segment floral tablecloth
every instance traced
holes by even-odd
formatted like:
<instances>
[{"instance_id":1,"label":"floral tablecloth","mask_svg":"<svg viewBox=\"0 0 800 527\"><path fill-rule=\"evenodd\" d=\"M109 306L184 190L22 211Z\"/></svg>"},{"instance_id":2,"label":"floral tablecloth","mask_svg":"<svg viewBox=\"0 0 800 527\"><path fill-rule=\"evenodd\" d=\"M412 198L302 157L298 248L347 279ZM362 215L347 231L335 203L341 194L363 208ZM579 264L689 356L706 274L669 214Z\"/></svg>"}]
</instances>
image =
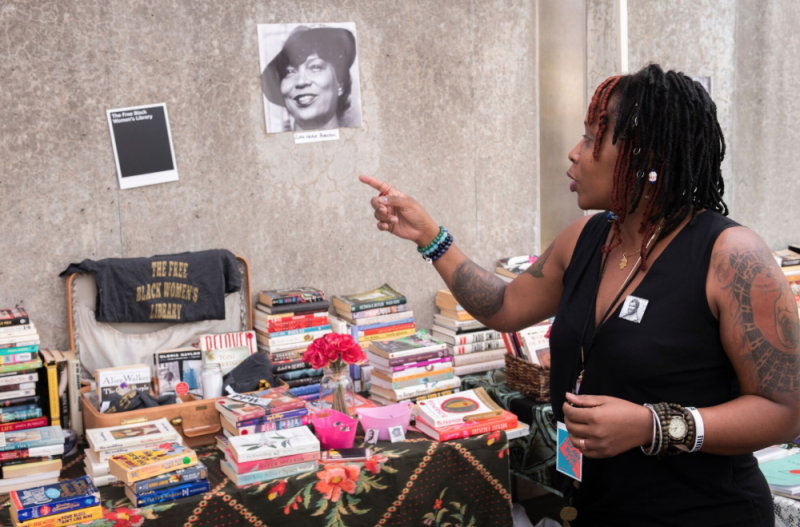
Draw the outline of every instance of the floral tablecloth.
<instances>
[{"instance_id":1,"label":"floral tablecloth","mask_svg":"<svg viewBox=\"0 0 800 527\"><path fill-rule=\"evenodd\" d=\"M198 448L198 456L208 468L211 490L208 494L187 498L174 502L135 508L125 496L123 486L119 484L101 489L104 518L91 523L91 527L145 527L149 526L188 527L224 527L243 526L264 527L294 525L331 527L392 526L467 527L512 525L508 454L508 444L504 433L498 432L440 444L415 431L409 430L406 441L394 443L382 441L372 446L374 457L366 463L322 466L314 472L239 489L228 480L220 469L221 452L213 447ZM67 460L61 475L65 480L83 475L83 452ZM11 525L8 507L0 510L0 525Z\"/></svg>"},{"instance_id":2,"label":"floral tablecloth","mask_svg":"<svg viewBox=\"0 0 800 527\"><path fill-rule=\"evenodd\" d=\"M800 527L800 501L793 499L775 495L773 495L773 501L776 518L776 527Z\"/></svg>"}]
</instances>

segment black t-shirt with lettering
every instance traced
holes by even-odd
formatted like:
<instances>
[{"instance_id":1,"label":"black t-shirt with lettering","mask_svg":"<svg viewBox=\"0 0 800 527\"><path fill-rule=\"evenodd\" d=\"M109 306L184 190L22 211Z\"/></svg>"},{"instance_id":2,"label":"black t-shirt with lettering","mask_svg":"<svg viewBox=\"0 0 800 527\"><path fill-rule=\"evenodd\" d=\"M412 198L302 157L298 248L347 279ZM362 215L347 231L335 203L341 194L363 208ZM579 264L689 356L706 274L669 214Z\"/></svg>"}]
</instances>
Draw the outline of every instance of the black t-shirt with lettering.
<instances>
[{"instance_id":1,"label":"black t-shirt with lettering","mask_svg":"<svg viewBox=\"0 0 800 527\"><path fill-rule=\"evenodd\" d=\"M169 255L160 255L147 258L113 258L96 261L87 259L78 264L71 264L60 276L76 273L91 273L95 275L97 290L96 320L100 322L192 322L206 320L221 320L225 318L225 294L240 291L242 280L235 256L229 251L217 249Z\"/></svg>"}]
</instances>

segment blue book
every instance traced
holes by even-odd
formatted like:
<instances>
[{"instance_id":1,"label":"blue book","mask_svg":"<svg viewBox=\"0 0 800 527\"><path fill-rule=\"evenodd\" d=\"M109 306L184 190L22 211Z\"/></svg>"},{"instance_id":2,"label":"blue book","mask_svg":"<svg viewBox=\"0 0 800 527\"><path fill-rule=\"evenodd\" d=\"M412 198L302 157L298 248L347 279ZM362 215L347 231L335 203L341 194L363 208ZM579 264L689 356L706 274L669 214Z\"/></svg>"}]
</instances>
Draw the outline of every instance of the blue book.
<instances>
[{"instance_id":1,"label":"blue book","mask_svg":"<svg viewBox=\"0 0 800 527\"><path fill-rule=\"evenodd\" d=\"M42 416L42 412L41 408L35 407L33 409L14 412L6 412L0 413L0 423L8 423L30 419L37 418Z\"/></svg>"},{"instance_id":2,"label":"blue book","mask_svg":"<svg viewBox=\"0 0 800 527\"><path fill-rule=\"evenodd\" d=\"M168 488L183 484L208 479L208 473L207 468L199 461L197 465L160 475L153 478L136 482L133 485L133 489L136 494L140 496L148 492L160 489Z\"/></svg>"},{"instance_id":3,"label":"blue book","mask_svg":"<svg viewBox=\"0 0 800 527\"><path fill-rule=\"evenodd\" d=\"M285 380L294 380L309 377L314 377L323 375L324 372L323 369L306 368L304 369L300 369L275 374L277 378Z\"/></svg>"},{"instance_id":4,"label":"blue book","mask_svg":"<svg viewBox=\"0 0 800 527\"><path fill-rule=\"evenodd\" d=\"M284 420L292 418L301 417L308 415L309 411L306 407L302 407L284 412L275 414L268 415L261 417L244 421L240 421L236 423L237 428L258 425L271 422Z\"/></svg>"},{"instance_id":5,"label":"blue book","mask_svg":"<svg viewBox=\"0 0 800 527\"><path fill-rule=\"evenodd\" d=\"M201 480L183 484L173 487L156 490L148 492L138 495L134 493L131 487L126 485L125 490L126 495L135 507L140 507L153 504L176 500L208 492L210 488L208 480Z\"/></svg>"},{"instance_id":6,"label":"blue book","mask_svg":"<svg viewBox=\"0 0 800 527\"><path fill-rule=\"evenodd\" d=\"M256 483L261 483L280 478L292 476L317 470L319 465L318 461L300 463L259 471L237 474L226 460L221 461L221 462L221 468L224 474L235 484L240 487Z\"/></svg>"},{"instance_id":7,"label":"blue book","mask_svg":"<svg viewBox=\"0 0 800 527\"><path fill-rule=\"evenodd\" d=\"M319 391L319 384L314 385L298 386L299 387L290 388L289 392L296 396L311 394Z\"/></svg>"},{"instance_id":8,"label":"blue book","mask_svg":"<svg viewBox=\"0 0 800 527\"><path fill-rule=\"evenodd\" d=\"M26 404L10 407L0 407L0 415L15 413L29 411L37 409L41 409L37 405L33 404Z\"/></svg>"},{"instance_id":9,"label":"blue book","mask_svg":"<svg viewBox=\"0 0 800 527\"><path fill-rule=\"evenodd\" d=\"M301 328L290 330L283 331L279 332L272 332L268 334L270 339L278 337L294 335L301 334L318 331L329 330L332 328L329 324L328 325L318 326L313 326L306 328Z\"/></svg>"},{"instance_id":10,"label":"blue book","mask_svg":"<svg viewBox=\"0 0 800 527\"><path fill-rule=\"evenodd\" d=\"M95 506L100 505L100 494L89 476L82 477L57 483L19 491L12 491L10 494L12 514L16 516L18 524L29 520Z\"/></svg>"},{"instance_id":11,"label":"blue book","mask_svg":"<svg viewBox=\"0 0 800 527\"><path fill-rule=\"evenodd\" d=\"M65 443L65 439L62 430L60 426L48 426L34 429L19 431L0 433L0 452L7 451L57 445Z\"/></svg>"}]
</instances>

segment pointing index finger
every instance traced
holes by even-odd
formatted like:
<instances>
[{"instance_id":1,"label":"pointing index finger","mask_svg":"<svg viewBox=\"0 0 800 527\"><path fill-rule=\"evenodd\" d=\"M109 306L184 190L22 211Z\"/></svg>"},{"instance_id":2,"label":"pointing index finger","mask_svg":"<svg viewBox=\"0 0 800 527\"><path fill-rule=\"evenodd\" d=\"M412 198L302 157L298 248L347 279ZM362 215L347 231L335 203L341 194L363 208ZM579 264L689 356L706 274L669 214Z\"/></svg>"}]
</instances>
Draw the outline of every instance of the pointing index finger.
<instances>
[{"instance_id":1,"label":"pointing index finger","mask_svg":"<svg viewBox=\"0 0 800 527\"><path fill-rule=\"evenodd\" d=\"M388 184L374 177L366 175L360 175L359 178L360 181L372 187L382 193L385 189L390 188Z\"/></svg>"}]
</instances>

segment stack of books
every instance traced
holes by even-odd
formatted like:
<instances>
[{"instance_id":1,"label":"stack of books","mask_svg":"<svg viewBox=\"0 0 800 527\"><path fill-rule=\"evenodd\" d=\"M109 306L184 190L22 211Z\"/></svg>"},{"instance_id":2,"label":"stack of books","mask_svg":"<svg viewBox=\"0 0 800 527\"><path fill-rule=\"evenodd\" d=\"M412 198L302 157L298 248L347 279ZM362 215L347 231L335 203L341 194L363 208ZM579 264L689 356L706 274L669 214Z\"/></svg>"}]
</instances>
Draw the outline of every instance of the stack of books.
<instances>
[{"instance_id":1,"label":"stack of books","mask_svg":"<svg viewBox=\"0 0 800 527\"><path fill-rule=\"evenodd\" d=\"M25 490L15 490L10 493L10 504L12 524L16 527L48 527L86 523L102 518L102 508L100 504L100 493L87 475L79 478L35 487Z\"/></svg>"},{"instance_id":2,"label":"stack of books","mask_svg":"<svg viewBox=\"0 0 800 527\"><path fill-rule=\"evenodd\" d=\"M456 375L461 376L474 373L480 373L505 367L504 356L507 350L501 333L489 329L470 315L462 308L449 290L445 289L437 291L436 304L440 310L439 314L434 315L434 324L431 332L435 338L446 343L452 356Z\"/></svg>"},{"instance_id":3,"label":"stack of books","mask_svg":"<svg viewBox=\"0 0 800 527\"><path fill-rule=\"evenodd\" d=\"M362 293L337 296L333 297L333 303L337 316L348 324L351 336L365 349L369 347L371 342L395 340L412 335L417 331L413 312L409 310L406 297L396 291L387 283L379 288Z\"/></svg>"},{"instance_id":4,"label":"stack of books","mask_svg":"<svg viewBox=\"0 0 800 527\"><path fill-rule=\"evenodd\" d=\"M86 467L86 472L92 479L95 486L100 487L109 485L118 481L118 478L111 474L109 460L115 455L128 453L147 448L155 447L164 443L181 442L181 437L165 417L156 421L111 427L86 430L86 439L89 446L85 451L84 463Z\"/></svg>"},{"instance_id":5,"label":"stack of books","mask_svg":"<svg viewBox=\"0 0 800 527\"><path fill-rule=\"evenodd\" d=\"M309 400L319 396L319 382L322 377L322 371L314 369L302 361L302 355L314 340L331 332L328 316L329 303L321 290L309 287L301 287L293 289L261 291L254 315L254 326L258 342L258 348L270 356L273 374L297 395Z\"/></svg>"},{"instance_id":6,"label":"stack of books","mask_svg":"<svg viewBox=\"0 0 800 527\"><path fill-rule=\"evenodd\" d=\"M236 394L216 400L215 406L219 413L224 436L228 438L299 427L310 423L310 417L309 412L303 399L290 393L286 387L279 387L248 394Z\"/></svg>"},{"instance_id":7,"label":"stack of books","mask_svg":"<svg viewBox=\"0 0 800 527\"><path fill-rule=\"evenodd\" d=\"M552 325L553 319L549 319L533 326L511 334L503 334L503 338L506 343L508 351L513 354L534 364L540 365L546 368L550 368L550 351L549 338Z\"/></svg>"},{"instance_id":8,"label":"stack of books","mask_svg":"<svg viewBox=\"0 0 800 527\"><path fill-rule=\"evenodd\" d=\"M510 282L515 278L527 270L538 258L536 255L523 255L512 257L502 258L497 261L496 272L496 276L502 279L506 282Z\"/></svg>"},{"instance_id":9,"label":"stack of books","mask_svg":"<svg viewBox=\"0 0 800 527\"><path fill-rule=\"evenodd\" d=\"M8 432L26 430L49 425L48 420L43 408L37 385L47 379L38 374L42 364L39 355L40 340L37 331L24 308L0 309L0 432Z\"/></svg>"},{"instance_id":10,"label":"stack of books","mask_svg":"<svg viewBox=\"0 0 800 527\"><path fill-rule=\"evenodd\" d=\"M61 471L65 440L63 432L60 426L45 426L26 430L4 432L0 434L0 494L7 494L12 490L21 490L43 485L57 483Z\"/></svg>"},{"instance_id":11,"label":"stack of books","mask_svg":"<svg viewBox=\"0 0 800 527\"><path fill-rule=\"evenodd\" d=\"M112 456L109 462L111 475L125 483L125 493L135 508L159 503L167 502L208 492L210 488L207 468L198 459L195 451L178 443L165 443L157 446Z\"/></svg>"},{"instance_id":12,"label":"stack of books","mask_svg":"<svg viewBox=\"0 0 800 527\"><path fill-rule=\"evenodd\" d=\"M285 430L260 433L229 438L224 460L220 463L223 473L239 487L296 475L317 470L320 456L320 444L316 436L305 426Z\"/></svg>"},{"instance_id":13,"label":"stack of books","mask_svg":"<svg viewBox=\"0 0 800 527\"><path fill-rule=\"evenodd\" d=\"M482 387L462 392L456 395L450 395L418 402L416 408L416 427L430 437L438 441L444 441L472 436L500 430L510 430L518 428L518 419L516 415L503 409L492 400Z\"/></svg>"},{"instance_id":14,"label":"stack of books","mask_svg":"<svg viewBox=\"0 0 800 527\"><path fill-rule=\"evenodd\" d=\"M453 358L447 345L431 337L424 329L413 335L391 341L374 341L366 351L372 368L370 384L370 394L373 401L386 405L390 405L403 401L416 401L458 392L461 381L454 373Z\"/></svg>"}]
</instances>

